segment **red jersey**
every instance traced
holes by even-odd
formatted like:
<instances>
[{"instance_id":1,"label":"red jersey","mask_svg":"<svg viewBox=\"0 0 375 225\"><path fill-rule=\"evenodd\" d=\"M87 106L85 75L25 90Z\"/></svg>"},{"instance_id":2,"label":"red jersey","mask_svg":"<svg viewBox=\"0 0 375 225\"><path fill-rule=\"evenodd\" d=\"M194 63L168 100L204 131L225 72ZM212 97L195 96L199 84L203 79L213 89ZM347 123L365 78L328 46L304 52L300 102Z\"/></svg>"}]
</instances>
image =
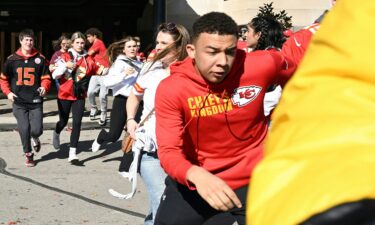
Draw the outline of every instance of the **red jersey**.
<instances>
[{"instance_id":1,"label":"red jersey","mask_svg":"<svg viewBox=\"0 0 375 225\"><path fill-rule=\"evenodd\" d=\"M83 78L84 77L98 74L98 71L100 68L95 62L91 56L85 55L87 56L79 57L78 60L76 59L73 60L76 61L77 69L77 78L78 80ZM60 85L58 93L58 98L64 100L78 100L76 99L78 98L73 95L73 81L71 75L66 73L59 79ZM66 52L61 55L62 60L66 62L70 61L72 60L68 52Z\"/></svg>"},{"instance_id":2,"label":"red jersey","mask_svg":"<svg viewBox=\"0 0 375 225\"><path fill-rule=\"evenodd\" d=\"M319 23L315 23L312 25L304 28L294 33L284 44L282 48L282 52L287 56L293 60L296 65L299 65L307 49L312 37L316 32L319 29L320 25Z\"/></svg>"},{"instance_id":3,"label":"red jersey","mask_svg":"<svg viewBox=\"0 0 375 225\"><path fill-rule=\"evenodd\" d=\"M107 50L102 40L96 38L92 45L89 49L88 51L93 51L95 52L92 56L94 60L99 67L104 67L99 70L101 72L104 68L108 68L109 66L109 61L107 56L106 53Z\"/></svg>"},{"instance_id":4,"label":"red jersey","mask_svg":"<svg viewBox=\"0 0 375 225\"><path fill-rule=\"evenodd\" d=\"M157 90L155 103L156 119L156 132L158 147L158 155L162 166L169 175L180 183L193 188L186 178L187 171L193 165L197 165L203 168L222 179L233 189L247 185L252 171L263 155L263 144L268 128L268 123L263 110L263 100L268 86L286 79L280 79L283 74L288 78L295 71L291 67L287 70L287 62L280 52L272 51L259 51L248 53L238 50L232 70L220 84L212 84L205 81L201 75L197 74L192 59L188 58L171 66L171 75L160 83ZM285 69L289 73L282 73Z\"/></svg>"}]
</instances>

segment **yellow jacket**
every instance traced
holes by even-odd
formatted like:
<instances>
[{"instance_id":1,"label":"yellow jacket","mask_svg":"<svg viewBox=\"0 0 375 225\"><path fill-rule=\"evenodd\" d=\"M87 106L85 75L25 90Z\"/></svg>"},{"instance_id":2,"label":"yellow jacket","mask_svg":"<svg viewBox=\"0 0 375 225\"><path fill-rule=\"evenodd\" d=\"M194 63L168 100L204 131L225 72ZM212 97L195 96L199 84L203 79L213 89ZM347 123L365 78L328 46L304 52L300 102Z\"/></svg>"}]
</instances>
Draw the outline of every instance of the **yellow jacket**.
<instances>
[{"instance_id":1,"label":"yellow jacket","mask_svg":"<svg viewBox=\"0 0 375 225\"><path fill-rule=\"evenodd\" d=\"M285 89L281 101L274 114L272 127L266 144L265 159L255 168L249 190L247 209L247 225L294 225L302 222L314 215L342 203L368 198L375 199L375 38L375 0L340 0L324 20L320 29L314 37L298 70Z\"/></svg>"}]
</instances>

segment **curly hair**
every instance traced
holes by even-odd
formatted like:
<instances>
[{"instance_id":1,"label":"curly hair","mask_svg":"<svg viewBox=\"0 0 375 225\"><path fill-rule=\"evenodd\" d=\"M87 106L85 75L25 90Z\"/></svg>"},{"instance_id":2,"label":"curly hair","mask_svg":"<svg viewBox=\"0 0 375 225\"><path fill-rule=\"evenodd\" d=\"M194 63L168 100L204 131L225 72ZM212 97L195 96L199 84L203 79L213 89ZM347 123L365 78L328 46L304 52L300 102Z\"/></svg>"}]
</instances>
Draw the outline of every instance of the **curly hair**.
<instances>
[{"instance_id":1,"label":"curly hair","mask_svg":"<svg viewBox=\"0 0 375 225\"><path fill-rule=\"evenodd\" d=\"M211 12L202 16L194 22L193 27L192 40L195 41L201 33L215 34L224 35L233 35L237 37L238 37L238 33L237 26L236 22L229 16L227 14L219 12Z\"/></svg>"},{"instance_id":2,"label":"curly hair","mask_svg":"<svg viewBox=\"0 0 375 225\"><path fill-rule=\"evenodd\" d=\"M97 28L94 27L90 28L85 32L86 37L88 35L93 35L94 37L94 34L97 38L102 39L102 34L103 36L102 32Z\"/></svg>"},{"instance_id":3,"label":"curly hair","mask_svg":"<svg viewBox=\"0 0 375 225\"><path fill-rule=\"evenodd\" d=\"M254 34L260 32L261 35L256 46L253 50L263 50L269 48L281 48L283 44L286 40L284 35L283 32L283 28L282 26L275 18L267 16L258 16L254 18L253 18L248 25L254 30Z\"/></svg>"}]
</instances>

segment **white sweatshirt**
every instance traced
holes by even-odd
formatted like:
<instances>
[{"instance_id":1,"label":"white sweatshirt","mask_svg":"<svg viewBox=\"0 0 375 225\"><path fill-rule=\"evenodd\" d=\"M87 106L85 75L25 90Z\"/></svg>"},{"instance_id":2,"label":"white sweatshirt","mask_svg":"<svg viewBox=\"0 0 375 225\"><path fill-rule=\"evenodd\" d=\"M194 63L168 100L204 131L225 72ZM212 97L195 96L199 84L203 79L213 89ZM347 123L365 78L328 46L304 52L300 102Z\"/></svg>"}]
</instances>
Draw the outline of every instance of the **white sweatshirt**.
<instances>
[{"instance_id":1,"label":"white sweatshirt","mask_svg":"<svg viewBox=\"0 0 375 225\"><path fill-rule=\"evenodd\" d=\"M143 63L138 61L129 59L125 55L121 54L120 54L110 68L107 75L103 77L103 82L106 87L112 89L113 96L121 95L125 96L129 95L134 83L136 82L138 72L136 70L134 73L127 75L125 74L125 70L130 67L132 67L127 63L122 60L128 60L130 61L136 66L140 69L142 67Z\"/></svg>"}]
</instances>

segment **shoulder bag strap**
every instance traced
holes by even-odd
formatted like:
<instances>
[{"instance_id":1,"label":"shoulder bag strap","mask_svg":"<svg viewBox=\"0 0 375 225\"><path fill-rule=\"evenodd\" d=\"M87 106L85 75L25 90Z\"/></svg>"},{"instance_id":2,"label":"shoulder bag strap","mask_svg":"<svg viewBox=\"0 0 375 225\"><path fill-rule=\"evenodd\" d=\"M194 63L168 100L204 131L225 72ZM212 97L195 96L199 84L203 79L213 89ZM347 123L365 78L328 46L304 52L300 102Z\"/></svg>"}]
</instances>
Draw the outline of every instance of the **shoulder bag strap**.
<instances>
[{"instance_id":1,"label":"shoulder bag strap","mask_svg":"<svg viewBox=\"0 0 375 225\"><path fill-rule=\"evenodd\" d=\"M148 114L139 124L139 126L143 126L143 125L150 117L154 111L154 107Z\"/></svg>"},{"instance_id":2,"label":"shoulder bag strap","mask_svg":"<svg viewBox=\"0 0 375 225\"><path fill-rule=\"evenodd\" d=\"M132 67L139 73L141 70L141 69L129 60L123 59L119 59L123 61Z\"/></svg>"}]
</instances>

